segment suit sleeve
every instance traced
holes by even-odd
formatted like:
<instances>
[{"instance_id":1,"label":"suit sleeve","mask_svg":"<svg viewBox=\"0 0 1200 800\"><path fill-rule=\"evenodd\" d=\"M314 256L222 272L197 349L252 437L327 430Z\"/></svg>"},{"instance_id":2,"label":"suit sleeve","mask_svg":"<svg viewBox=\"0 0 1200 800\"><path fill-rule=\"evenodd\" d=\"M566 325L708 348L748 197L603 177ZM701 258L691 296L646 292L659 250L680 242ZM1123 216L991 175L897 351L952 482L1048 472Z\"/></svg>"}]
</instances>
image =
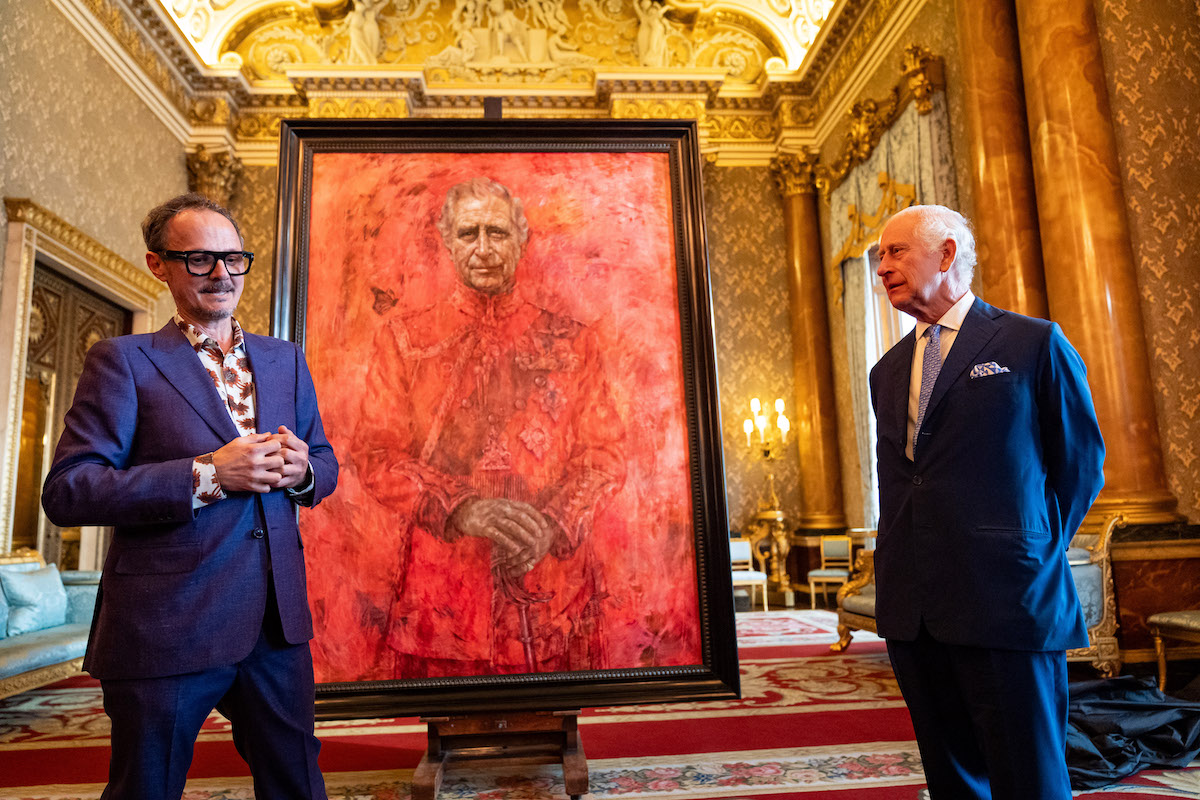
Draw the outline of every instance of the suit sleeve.
<instances>
[{"instance_id":1,"label":"suit sleeve","mask_svg":"<svg viewBox=\"0 0 1200 800\"><path fill-rule=\"evenodd\" d=\"M314 480L312 491L292 498L304 506L314 506L334 491L338 480L339 465L332 447L326 437L319 411L314 384L302 351L296 347L296 417L298 429L294 432L309 446L308 456Z\"/></svg>"},{"instance_id":2,"label":"suit sleeve","mask_svg":"<svg viewBox=\"0 0 1200 800\"><path fill-rule=\"evenodd\" d=\"M192 456L155 463L129 465L137 430L140 397L125 352L109 339L95 344L87 354L72 406L65 416L64 429L44 485L41 503L51 521L60 526L89 525L130 525L188 521L192 518Z\"/></svg>"},{"instance_id":3,"label":"suit sleeve","mask_svg":"<svg viewBox=\"0 0 1200 800\"><path fill-rule=\"evenodd\" d=\"M1082 359L1066 338L1057 324L1051 324L1039 382L1039 411L1047 478L1047 499L1057 505L1064 541L1069 543L1104 484L1103 468L1105 449L1086 377L1086 367Z\"/></svg>"}]
</instances>

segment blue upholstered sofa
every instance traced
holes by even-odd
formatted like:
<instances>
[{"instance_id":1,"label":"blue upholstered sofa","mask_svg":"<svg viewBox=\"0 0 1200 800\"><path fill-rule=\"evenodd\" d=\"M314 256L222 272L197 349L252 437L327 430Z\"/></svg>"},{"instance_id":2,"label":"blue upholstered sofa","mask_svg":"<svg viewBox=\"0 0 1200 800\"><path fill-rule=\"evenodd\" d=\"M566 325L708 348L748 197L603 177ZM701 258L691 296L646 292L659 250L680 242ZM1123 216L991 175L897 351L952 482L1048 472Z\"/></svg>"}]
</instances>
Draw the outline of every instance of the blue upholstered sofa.
<instances>
[{"instance_id":1,"label":"blue upholstered sofa","mask_svg":"<svg viewBox=\"0 0 1200 800\"><path fill-rule=\"evenodd\" d=\"M7 555L0 553L0 699L80 673L98 590L100 573L89 571L66 571L60 574L54 566L47 567L37 551L23 549Z\"/></svg>"},{"instance_id":2,"label":"blue upholstered sofa","mask_svg":"<svg viewBox=\"0 0 1200 800\"><path fill-rule=\"evenodd\" d=\"M1117 617L1110 558L1111 539L1114 529L1124 522L1122 515L1113 515L1096 529L1088 530L1086 523L1073 540L1066 555L1081 602L1089 634L1089 646L1067 651L1068 660L1089 662L1106 677L1116 676L1121 670L1121 657L1116 637ZM876 632L873 551L861 551L858 556L851 580L840 589L837 596L839 641L830 647L837 653L848 648L854 629Z\"/></svg>"}]
</instances>

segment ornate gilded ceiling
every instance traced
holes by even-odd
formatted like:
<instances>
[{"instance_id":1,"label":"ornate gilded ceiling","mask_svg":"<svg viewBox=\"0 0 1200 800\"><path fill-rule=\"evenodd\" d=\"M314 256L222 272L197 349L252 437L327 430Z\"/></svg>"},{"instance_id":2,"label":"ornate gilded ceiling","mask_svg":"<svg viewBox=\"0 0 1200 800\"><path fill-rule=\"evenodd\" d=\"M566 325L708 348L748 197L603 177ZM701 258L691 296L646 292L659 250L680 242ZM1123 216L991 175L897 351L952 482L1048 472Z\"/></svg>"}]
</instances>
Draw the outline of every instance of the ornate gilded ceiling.
<instances>
[{"instance_id":1,"label":"ornate gilded ceiling","mask_svg":"<svg viewBox=\"0 0 1200 800\"><path fill-rule=\"evenodd\" d=\"M767 163L774 154L813 146L818 128L875 42L922 4L923 0L298 0L52 0L70 16L89 13L143 85L139 89L191 150L230 152L245 163L269 163L274 160L279 120L291 117L359 117L482 116L484 97L501 96L505 117L690 118L700 120L702 148L720 163Z\"/></svg>"}]
</instances>

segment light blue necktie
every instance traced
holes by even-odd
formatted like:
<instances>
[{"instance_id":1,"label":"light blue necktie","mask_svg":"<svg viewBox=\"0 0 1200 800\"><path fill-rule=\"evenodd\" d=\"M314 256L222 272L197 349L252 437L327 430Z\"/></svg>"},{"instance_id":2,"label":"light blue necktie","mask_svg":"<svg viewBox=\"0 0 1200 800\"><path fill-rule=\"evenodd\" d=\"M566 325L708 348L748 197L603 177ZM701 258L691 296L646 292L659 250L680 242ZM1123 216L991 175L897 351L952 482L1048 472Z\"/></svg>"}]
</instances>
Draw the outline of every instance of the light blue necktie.
<instances>
[{"instance_id":1,"label":"light blue necktie","mask_svg":"<svg viewBox=\"0 0 1200 800\"><path fill-rule=\"evenodd\" d=\"M915 461L918 436L923 422L929 400L940 370L942 362L940 346L940 331L942 326L935 324L927 329L926 334L928 338L923 355L922 368L922 376L919 397L917 416L913 434L913 457Z\"/></svg>"}]
</instances>

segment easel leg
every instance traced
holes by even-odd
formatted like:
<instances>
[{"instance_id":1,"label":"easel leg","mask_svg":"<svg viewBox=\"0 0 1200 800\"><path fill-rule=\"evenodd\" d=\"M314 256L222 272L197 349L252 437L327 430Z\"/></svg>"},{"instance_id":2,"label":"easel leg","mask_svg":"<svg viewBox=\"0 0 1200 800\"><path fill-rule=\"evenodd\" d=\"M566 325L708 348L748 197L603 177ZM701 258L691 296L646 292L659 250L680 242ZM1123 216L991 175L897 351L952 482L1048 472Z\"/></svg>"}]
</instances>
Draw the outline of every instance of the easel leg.
<instances>
[{"instance_id":1,"label":"easel leg","mask_svg":"<svg viewBox=\"0 0 1200 800\"><path fill-rule=\"evenodd\" d=\"M586 760L578 732L578 710L549 712L514 712L510 714L422 718L428 725L428 748L413 774L412 800L435 800L449 762L453 760L456 766L469 763L481 766L532 764L560 764L563 770L564 788L573 800L588 792L589 784Z\"/></svg>"},{"instance_id":2,"label":"easel leg","mask_svg":"<svg viewBox=\"0 0 1200 800\"><path fill-rule=\"evenodd\" d=\"M427 751L418 764L414 773L412 787L412 800L435 800L443 780L445 768L445 755L433 756Z\"/></svg>"}]
</instances>

